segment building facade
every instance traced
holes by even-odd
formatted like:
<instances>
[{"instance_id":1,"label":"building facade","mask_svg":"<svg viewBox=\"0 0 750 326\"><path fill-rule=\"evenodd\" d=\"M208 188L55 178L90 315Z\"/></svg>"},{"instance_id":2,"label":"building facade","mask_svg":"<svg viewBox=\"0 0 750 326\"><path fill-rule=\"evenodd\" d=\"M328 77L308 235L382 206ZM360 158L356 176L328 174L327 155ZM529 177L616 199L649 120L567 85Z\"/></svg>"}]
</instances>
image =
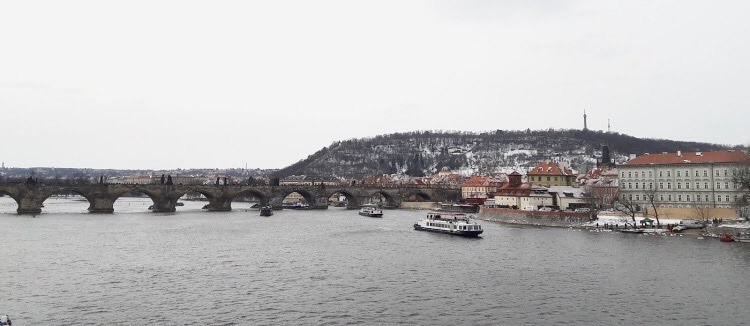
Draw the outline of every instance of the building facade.
<instances>
[{"instance_id":1,"label":"building facade","mask_svg":"<svg viewBox=\"0 0 750 326\"><path fill-rule=\"evenodd\" d=\"M508 182L501 187L497 189L494 199L494 205L500 207L529 210L535 210L543 206L553 206L553 197L548 193L547 188L536 186L527 182L522 182L522 175L517 172L514 172L508 175Z\"/></svg>"},{"instance_id":2,"label":"building facade","mask_svg":"<svg viewBox=\"0 0 750 326\"><path fill-rule=\"evenodd\" d=\"M652 201L659 215L663 217L704 219L739 216L736 204L743 194L738 185L734 184L733 177L736 170L750 164L750 155L741 151L729 150L710 152L684 152L653 154L648 153L634 158L617 167L619 174L620 200L632 202L649 215L654 215Z\"/></svg>"},{"instance_id":3,"label":"building facade","mask_svg":"<svg viewBox=\"0 0 750 326\"><path fill-rule=\"evenodd\" d=\"M539 164L527 172L527 181L536 185L547 187L554 186L572 186L576 183L577 176L573 170L563 163L546 161Z\"/></svg>"},{"instance_id":4,"label":"building facade","mask_svg":"<svg viewBox=\"0 0 750 326\"><path fill-rule=\"evenodd\" d=\"M467 203L480 205L484 205L487 198L492 197L503 184L502 181L486 177L478 176L474 176L461 185L462 197Z\"/></svg>"}]
</instances>

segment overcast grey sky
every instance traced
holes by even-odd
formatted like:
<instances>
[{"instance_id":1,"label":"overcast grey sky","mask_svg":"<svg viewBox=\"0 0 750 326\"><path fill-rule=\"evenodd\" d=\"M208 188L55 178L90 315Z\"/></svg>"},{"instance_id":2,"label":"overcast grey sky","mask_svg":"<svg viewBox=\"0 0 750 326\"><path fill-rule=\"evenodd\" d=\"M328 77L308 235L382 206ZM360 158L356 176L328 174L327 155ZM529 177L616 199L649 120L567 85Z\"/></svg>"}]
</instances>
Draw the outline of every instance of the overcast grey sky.
<instances>
[{"instance_id":1,"label":"overcast grey sky","mask_svg":"<svg viewBox=\"0 0 750 326\"><path fill-rule=\"evenodd\" d=\"M750 144L748 125L750 97L750 1L482 1L23 1L0 1L0 119L3 133L0 158L7 166L41 166L111 168L243 167L282 168L338 140L417 130L483 131L501 129L582 128L582 110L587 110L590 129L606 130L610 118L613 130L635 136L736 144Z\"/></svg>"}]
</instances>

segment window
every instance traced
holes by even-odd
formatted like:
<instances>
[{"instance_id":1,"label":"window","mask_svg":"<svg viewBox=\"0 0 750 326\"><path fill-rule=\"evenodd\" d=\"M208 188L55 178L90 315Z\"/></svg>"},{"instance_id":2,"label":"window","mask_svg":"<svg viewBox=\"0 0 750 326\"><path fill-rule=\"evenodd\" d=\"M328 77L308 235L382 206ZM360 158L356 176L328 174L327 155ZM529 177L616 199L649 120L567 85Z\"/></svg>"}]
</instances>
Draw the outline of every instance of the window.
<instances>
[{"instance_id":1,"label":"window","mask_svg":"<svg viewBox=\"0 0 750 326\"><path fill-rule=\"evenodd\" d=\"M667 189L671 189L671 183L667 183Z\"/></svg>"},{"instance_id":2,"label":"window","mask_svg":"<svg viewBox=\"0 0 750 326\"><path fill-rule=\"evenodd\" d=\"M678 182L677 185L677 189L681 189L681 183Z\"/></svg>"},{"instance_id":3,"label":"window","mask_svg":"<svg viewBox=\"0 0 750 326\"><path fill-rule=\"evenodd\" d=\"M672 194L668 195L668 201L672 201L672 195L670 195Z\"/></svg>"},{"instance_id":4,"label":"window","mask_svg":"<svg viewBox=\"0 0 750 326\"><path fill-rule=\"evenodd\" d=\"M553 178L555 179L553 180L558 181L558 177L557 176Z\"/></svg>"},{"instance_id":5,"label":"window","mask_svg":"<svg viewBox=\"0 0 750 326\"><path fill-rule=\"evenodd\" d=\"M641 172L641 177L644 178L645 178L645 172Z\"/></svg>"},{"instance_id":6,"label":"window","mask_svg":"<svg viewBox=\"0 0 750 326\"><path fill-rule=\"evenodd\" d=\"M721 187L720 182L716 182L716 189L721 189Z\"/></svg>"},{"instance_id":7,"label":"window","mask_svg":"<svg viewBox=\"0 0 750 326\"><path fill-rule=\"evenodd\" d=\"M725 189L729 189L730 187L729 188L729 183L727 182L725 182L724 187Z\"/></svg>"},{"instance_id":8,"label":"window","mask_svg":"<svg viewBox=\"0 0 750 326\"><path fill-rule=\"evenodd\" d=\"M629 200L632 200L632 194L629 194L628 196Z\"/></svg>"},{"instance_id":9,"label":"window","mask_svg":"<svg viewBox=\"0 0 750 326\"><path fill-rule=\"evenodd\" d=\"M663 183L660 182L659 185L659 189L663 189L664 187L663 188Z\"/></svg>"},{"instance_id":10,"label":"window","mask_svg":"<svg viewBox=\"0 0 750 326\"><path fill-rule=\"evenodd\" d=\"M676 176L679 177L681 176L681 174L679 170L677 171L676 172Z\"/></svg>"},{"instance_id":11,"label":"window","mask_svg":"<svg viewBox=\"0 0 750 326\"><path fill-rule=\"evenodd\" d=\"M724 171L724 176L728 176L728 171L726 168Z\"/></svg>"},{"instance_id":12,"label":"window","mask_svg":"<svg viewBox=\"0 0 750 326\"><path fill-rule=\"evenodd\" d=\"M632 188L632 184L630 183L628 183L628 189L631 189Z\"/></svg>"},{"instance_id":13,"label":"window","mask_svg":"<svg viewBox=\"0 0 750 326\"><path fill-rule=\"evenodd\" d=\"M670 177L671 175L671 171L667 171L667 177Z\"/></svg>"},{"instance_id":14,"label":"window","mask_svg":"<svg viewBox=\"0 0 750 326\"><path fill-rule=\"evenodd\" d=\"M635 189L638 189L639 187L638 188L638 184L636 181L635 185Z\"/></svg>"},{"instance_id":15,"label":"window","mask_svg":"<svg viewBox=\"0 0 750 326\"><path fill-rule=\"evenodd\" d=\"M649 183L649 189L653 189L653 183Z\"/></svg>"},{"instance_id":16,"label":"window","mask_svg":"<svg viewBox=\"0 0 750 326\"><path fill-rule=\"evenodd\" d=\"M708 202L709 200L709 196L707 195L705 195L705 201Z\"/></svg>"},{"instance_id":17,"label":"window","mask_svg":"<svg viewBox=\"0 0 750 326\"><path fill-rule=\"evenodd\" d=\"M652 171L649 171L648 174L649 178L652 178L653 176L653 175Z\"/></svg>"},{"instance_id":18,"label":"window","mask_svg":"<svg viewBox=\"0 0 750 326\"><path fill-rule=\"evenodd\" d=\"M719 170L715 170L715 176L720 176Z\"/></svg>"},{"instance_id":19,"label":"window","mask_svg":"<svg viewBox=\"0 0 750 326\"><path fill-rule=\"evenodd\" d=\"M686 201L690 202L691 198L692 197L688 194L687 196L686 194Z\"/></svg>"},{"instance_id":20,"label":"window","mask_svg":"<svg viewBox=\"0 0 750 326\"><path fill-rule=\"evenodd\" d=\"M697 169L695 172L695 176L698 177L699 176L699 172Z\"/></svg>"},{"instance_id":21,"label":"window","mask_svg":"<svg viewBox=\"0 0 750 326\"><path fill-rule=\"evenodd\" d=\"M702 171L704 172L704 177L707 177L707 175L708 177L707 170Z\"/></svg>"},{"instance_id":22,"label":"window","mask_svg":"<svg viewBox=\"0 0 750 326\"><path fill-rule=\"evenodd\" d=\"M717 195L717 201L720 202L721 202L721 196L719 195Z\"/></svg>"},{"instance_id":23,"label":"window","mask_svg":"<svg viewBox=\"0 0 750 326\"><path fill-rule=\"evenodd\" d=\"M548 181L550 181L550 177L548 175L547 180Z\"/></svg>"},{"instance_id":24,"label":"window","mask_svg":"<svg viewBox=\"0 0 750 326\"><path fill-rule=\"evenodd\" d=\"M663 176L662 171L659 171L659 177L662 177Z\"/></svg>"},{"instance_id":25,"label":"window","mask_svg":"<svg viewBox=\"0 0 750 326\"><path fill-rule=\"evenodd\" d=\"M696 189L700 189L700 183L698 182L696 182L695 187Z\"/></svg>"},{"instance_id":26,"label":"window","mask_svg":"<svg viewBox=\"0 0 750 326\"><path fill-rule=\"evenodd\" d=\"M664 201L664 196L662 195L660 195L660 199L658 200L663 201Z\"/></svg>"},{"instance_id":27,"label":"window","mask_svg":"<svg viewBox=\"0 0 750 326\"><path fill-rule=\"evenodd\" d=\"M730 195L726 195L726 196L725 198L728 203L730 200Z\"/></svg>"},{"instance_id":28,"label":"window","mask_svg":"<svg viewBox=\"0 0 750 326\"><path fill-rule=\"evenodd\" d=\"M636 194L635 199L637 202L639 200L639 196L640 195Z\"/></svg>"},{"instance_id":29,"label":"window","mask_svg":"<svg viewBox=\"0 0 750 326\"><path fill-rule=\"evenodd\" d=\"M628 172L628 177L631 178L632 177L632 173L630 172Z\"/></svg>"},{"instance_id":30,"label":"window","mask_svg":"<svg viewBox=\"0 0 750 326\"><path fill-rule=\"evenodd\" d=\"M708 182L705 182L704 185L704 189L709 189L709 185Z\"/></svg>"},{"instance_id":31,"label":"window","mask_svg":"<svg viewBox=\"0 0 750 326\"><path fill-rule=\"evenodd\" d=\"M682 201L682 195L680 195L682 194L678 195L677 199L678 197L678 201Z\"/></svg>"},{"instance_id":32,"label":"window","mask_svg":"<svg viewBox=\"0 0 750 326\"><path fill-rule=\"evenodd\" d=\"M690 183L686 182L685 187L686 189L690 189Z\"/></svg>"},{"instance_id":33,"label":"window","mask_svg":"<svg viewBox=\"0 0 750 326\"><path fill-rule=\"evenodd\" d=\"M625 178L625 172L623 172L625 171L621 172L621 177L624 178Z\"/></svg>"},{"instance_id":34,"label":"window","mask_svg":"<svg viewBox=\"0 0 750 326\"><path fill-rule=\"evenodd\" d=\"M689 171L687 170L685 170L684 176L687 177L689 177Z\"/></svg>"}]
</instances>

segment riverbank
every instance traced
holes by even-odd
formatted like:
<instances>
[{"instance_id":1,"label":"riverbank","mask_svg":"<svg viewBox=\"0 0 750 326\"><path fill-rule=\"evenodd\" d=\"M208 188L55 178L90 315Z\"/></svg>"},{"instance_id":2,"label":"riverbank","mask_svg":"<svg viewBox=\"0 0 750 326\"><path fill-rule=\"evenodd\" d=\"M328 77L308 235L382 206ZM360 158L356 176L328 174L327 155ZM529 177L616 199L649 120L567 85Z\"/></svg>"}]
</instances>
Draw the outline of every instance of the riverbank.
<instances>
[{"instance_id":1,"label":"riverbank","mask_svg":"<svg viewBox=\"0 0 750 326\"><path fill-rule=\"evenodd\" d=\"M585 213L565 212L557 211L553 212L537 211L528 211L503 208L494 208L482 207L477 215L477 219L517 225L539 226L548 227L561 227L565 228L574 227L582 227L583 224L589 222L589 214Z\"/></svg>"},{"instance_id":2,"label":"riverbank","mask_svg":"<svg viewBox=\"0 0 750 326\"><path fill-rule=\"evenodd\" d=\"M618 215L601 215L595 220L590 221L588 213L560 212L526 211L501 208L490 208L482 207L476 218L482 220L520 226L550 227L563 228L576 228L594 230L609 230L616 231L632 227L633 222L631 217ZM693 236L728 234L735 236L750 236L750 223L743 221L734 221L716 226L710 225L703 229L688 229L681 233ZM644 227L644 233L651 234L672 234L666 228L652 227ZM664 226L670 224L675 225L680 223L681 219L660 219L660 224ZM636 223L640 223L644 217L636 217Z\"/></svg>"}]
</instances>

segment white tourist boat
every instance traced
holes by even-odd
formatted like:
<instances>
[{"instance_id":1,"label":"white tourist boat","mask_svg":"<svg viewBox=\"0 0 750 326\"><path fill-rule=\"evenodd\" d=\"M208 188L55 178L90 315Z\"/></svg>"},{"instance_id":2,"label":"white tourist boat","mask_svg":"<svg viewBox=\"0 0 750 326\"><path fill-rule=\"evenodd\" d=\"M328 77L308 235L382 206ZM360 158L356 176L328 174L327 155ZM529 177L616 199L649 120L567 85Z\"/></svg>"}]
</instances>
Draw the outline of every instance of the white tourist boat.
<instances>
[{"instance_id":1,"label":"white tourist boat","mask_svg":"<svg viewBox=\"0 0 750 326\"><path fill-rule=\"evenodd\" d=\"M425 218L414 224L414 230L437 232L470 237L476 237L483 233L481 225L477 223L475 219L465 213L438 211L430 211Z\"/></svg>"},{"instance_id":2,"label":"white tourist boat","mask_svg":"<svg viewBox=\"0 0 750 326\"><path fill-rule=\"evenodd\" d=\"M361 208L358 215L373 217L382 217L383 213L381 209L375 204L366 204L361 207Z\"/></svg>"}]
</instances>

